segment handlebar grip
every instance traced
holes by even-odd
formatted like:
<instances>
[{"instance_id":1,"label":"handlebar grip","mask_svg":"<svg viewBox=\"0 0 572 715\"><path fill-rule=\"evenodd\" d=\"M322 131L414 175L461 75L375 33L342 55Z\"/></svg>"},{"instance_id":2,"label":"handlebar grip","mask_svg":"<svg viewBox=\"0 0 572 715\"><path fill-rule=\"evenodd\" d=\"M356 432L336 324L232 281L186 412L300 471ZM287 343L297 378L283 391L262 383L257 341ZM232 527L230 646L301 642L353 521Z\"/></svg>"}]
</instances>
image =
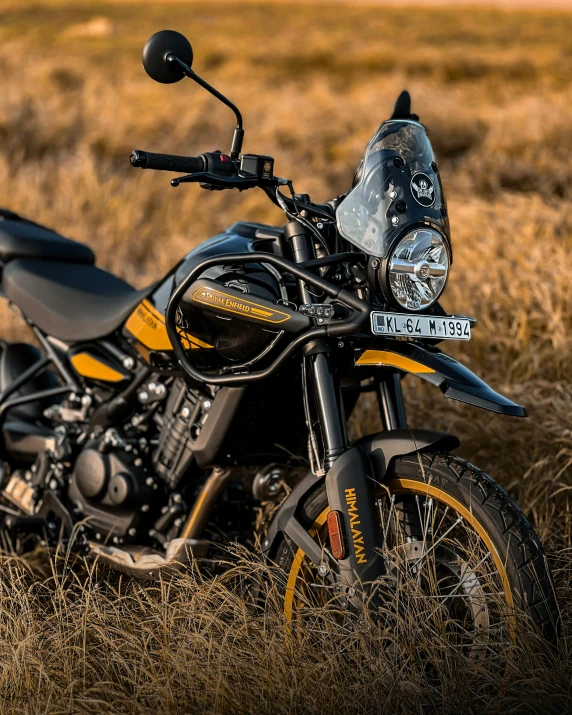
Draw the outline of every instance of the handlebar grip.
<instances>
[{"instance_id":1,"label":"handlebar grip","mask_svg":"<svg viewBox=\"0 0 572 715\"><path fill-rule=\"evenodd\" d=\"M133 167L183 173L198 173L205 170L205 161L203 157L188 157L173 155L152 153L139 150L134 150L131 155L130 160Z\"/></svg>"}]
</instances>

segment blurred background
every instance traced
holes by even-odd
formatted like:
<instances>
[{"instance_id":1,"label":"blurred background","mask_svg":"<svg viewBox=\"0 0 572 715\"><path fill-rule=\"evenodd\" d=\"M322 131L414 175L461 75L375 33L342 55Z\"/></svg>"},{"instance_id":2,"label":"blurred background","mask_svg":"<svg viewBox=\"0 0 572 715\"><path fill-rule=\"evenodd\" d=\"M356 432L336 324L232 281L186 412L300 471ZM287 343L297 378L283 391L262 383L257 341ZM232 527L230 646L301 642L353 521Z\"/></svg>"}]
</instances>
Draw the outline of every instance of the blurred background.
<instances>
[{"instance_id":1,"label":"blurred background","mask_svg":"<svg viewBox=\"0 0 572 715\"><path fill-rule=\"evenodd\" d=\"M0 204L94 247L100 265L140 287L158 279L195 245L239 219L281 224L283 216L261 192L205 192L190 184L171 189L169 174L131 169L128 158L133 149L192 155L216 149L229 151L233 114L191 81L168 86L153 83L143 71L140 52L151 33L170 28L188 35L195 49L195 70L240 106L246 126L245 151L275 156L276 174L294 179L295 188L321 202L348 190L367 143L380 122L389 116L398 93L406 87L434 145L448 199L455 259L443 303L448 312L477 317L472 342L443 345L495 388L529 408L528 420L512 420L456 403L411 377L405 380L409 424L457 433L462 440L461 455L488 471L512 493L543 539L560 598L564 635L556 658L540 669L537 649L519 659L519 672L501 712L565 712L569 708L572 587L572 9L566 0L502 0L493 6L457 2L293 1L0 0ZM98 577L95 569L40 582L5 558L0 583L0 694L3 713L76 712L323 712L326 701L341 714L359 710L359 687L394 699L393 712L405 712L428 696L420 662L396 660L394 672L374 669L371 651L358 649L356 661L336 647L303 648L253 616L250 605L220 583L190 579L172 589ZM445 684L470 713L479 710L465 670L457 671L454 653L442 654L451 675ZM354 436L378 429L375 405L362 401L351 419ZM1 338L31 340L23 324L0 304ZM402 644L416 654L421 649L415 628ZM429 694L436 707L415 712L446 712L438 690Z\"/></svg>"},{"instance_id":2,"label":"blurred background","mask_svg":"<svg viewBox=\"0 0 572 715\"><path fill-rule=\"evenodd\" d=\"M572 12L564 1L486 6L358 2L150 2L114 0L0 0L0 204L94 247L101 265L140 287L157 279L197 243L239 219L278 223L284 218L262 193L205 193L195 186L169 187L169 175L131 169L128 158L132 149L196 155L207 150L228 150L233 124L231 112L190 81L166 87L152 82L141 68L141 49L152 32L169 27L188 35L195 49L194 69L241 107L246 127L245 151L275 156L277 174L293 178L296 189L321 202L349 189L355 169L375 128L390 115L396 95L406 87L434 145L448 198L455 258L443 305L451 312L476 316L478 323L472 343L444 346L495 387L530 408L528 421L509 420L454 403L412 381L406 392L410 424L454 431L463 439L462 452L509 488L544 537L561 594L567 594L572 522L570 496L572 488L572 130ZM373 412L366 402L352 421L356 434L376 426ZM23 327L2 306L2 337L24 337Z\"/></svg>"}]
</instances>

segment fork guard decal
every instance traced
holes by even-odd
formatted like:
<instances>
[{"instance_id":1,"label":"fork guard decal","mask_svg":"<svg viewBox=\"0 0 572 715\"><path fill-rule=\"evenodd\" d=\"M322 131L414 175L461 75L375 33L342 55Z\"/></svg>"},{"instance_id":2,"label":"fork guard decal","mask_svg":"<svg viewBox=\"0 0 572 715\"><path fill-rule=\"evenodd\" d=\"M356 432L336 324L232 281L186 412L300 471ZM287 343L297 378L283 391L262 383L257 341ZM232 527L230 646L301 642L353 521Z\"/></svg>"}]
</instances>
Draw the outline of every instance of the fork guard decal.
<instances>
[{"instance_id":1,"label":"fork guard decal","mask_svg":"<svg viewBox=\"0 0 572 715\"><path fill-rule=\"evenodd\" d=\"M341 576L351 584L356 577L363 582L372 581L383 573L383 561L375 556L381 544L380 534L373 494L375 483L370 461L360 448L352 448L338 458L326 476L325 481L329 508L339 512L342 518L343 528L350 546L348 556L339 561Z\"/></svg>"}]
</instances>

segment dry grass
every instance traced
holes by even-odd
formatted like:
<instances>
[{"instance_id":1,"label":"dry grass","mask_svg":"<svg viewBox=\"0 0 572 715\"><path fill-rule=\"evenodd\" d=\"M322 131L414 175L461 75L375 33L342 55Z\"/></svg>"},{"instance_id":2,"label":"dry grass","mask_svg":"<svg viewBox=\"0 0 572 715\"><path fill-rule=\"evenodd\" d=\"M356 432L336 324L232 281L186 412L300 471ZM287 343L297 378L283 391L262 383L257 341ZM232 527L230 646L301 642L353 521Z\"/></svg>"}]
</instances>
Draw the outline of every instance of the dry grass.
<instances>
[{"instance_id":1,"label":"dry grass","mask_svg":"<svg viewBox=\"0 0 572 715\"><path fill-rule=\"evenodd\" d=\"M322 201L346 189L367 141L405 85L433 138L449 200L456 260L444 305L450 310L479 318L473 342L449 349L494 386L529 407L530 419L519 423L454 403L412 381L407 396L411 424L456 432L463 441L461 454L484 468L510 489L544 540L560 595L564 627L560 656L545 667L535 669L538 647L522 653L501 712L565 712L568 706L572 560L572 293L570 280L572 171L572 14L461 9L383 9L376 5L240 3L107 3L94 0L0 1L0 181L3 205L85 241L97 250L100 264L140 286L157 278L191 247L239 218L279 223L283 219L262 194L203 193L195 187L169 188L168 176L130 170L127 158L132 148L192 154L229 145L231 114L191 83L165 87L150 82L140 66L140 49L150 33L168 26L189 34L196 49L196 70L241 105L247 130L245 150L275 155L277 172L294 179L296 188ZM4 712L287 712L354 711L429 712L462 706L473 713L481 707L464 665L426 631L402 629L404 651L430 652L442 679L444 696L432 690L414 662L391 661L374 635L330 640L308 633L302 648L281 628L276 615L250 613L234 587L247 564L223 581L203 581L190 576L175 586L150 589L83 570L77 579L58 566L53 576L32 578L22 564L6 564L0 584L0 690ZM369 430L375 419L366 403L355 428ZM23 335L7 312L3 313L3 335Z\"/></svg>"},{"instance_id":2,"label":"dry grass","mask_svg":"<svg viewBox=\"0 0 572 715\"><path fill-rule=\"evenodd\" d=\"M2 712L19 713L264 713L389 712L396 714L478 712L486 709L502 686L504 670L500 660L481 668L450 648L432 603L412 587L400 590L400 598L416 605L407 608L390 600L382 622L372 623L366 613L340 618L340 608L333 602L319 608L305 607L305 628L288 631L280 615L279 589L284 577L245 552L229 553L229 570L218 579L208 579L194 571L169 583L142 584L81 563L70 564L64 559L37 562L33 573L23 561L5 560L0 588L0 621L2 625L0 687L4 701ZM554 692L554 682L565 680L564 664L547 654L539 641L532 641L526 649L512 654L519 667L511 666L511 680L503 696L501 713L522 713L525 700L531 712L542 712L547 699L562 713L566 703L564 688ZM265 605L254 608L244 596L254 583L261 585ZM544 676L550 668L551 681Z\"/></svg>"}]
</instances>

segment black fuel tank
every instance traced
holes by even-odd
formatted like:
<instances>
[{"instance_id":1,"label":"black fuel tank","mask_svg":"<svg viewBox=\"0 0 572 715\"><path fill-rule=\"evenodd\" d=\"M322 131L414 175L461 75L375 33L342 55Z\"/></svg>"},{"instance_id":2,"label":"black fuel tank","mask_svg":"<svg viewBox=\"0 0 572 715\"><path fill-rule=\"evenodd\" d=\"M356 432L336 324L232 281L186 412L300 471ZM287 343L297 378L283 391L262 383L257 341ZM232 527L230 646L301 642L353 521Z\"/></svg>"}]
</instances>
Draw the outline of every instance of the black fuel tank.
<instances>
[{"instance_id":1,"label":"black fuel tank","mask_svg":"<svg viewBox=\"0 0 572 715\"><path fill-rule=\"evenodd\" d=\"M202 307L186 303L181 305L182 326L188 338L187 344L202 364L214 367L223 362L248 360L258 354L275 338L280 328L274 325L260 325L245 321L240 316L208 306ZM193 249L162 283L145 303L150 303L155 315L164 315L172 290L204 259L226 254L262 252L288 257L288 247L285 241L282 229L262 224L241 222L233 225L220 234L209 239ZM205 271L201 276L243 295L245 299L254 300L258 297L274 304L288 297L277 270L265 264L253 262L239 266L215 266Z\"/></svg>"}]
</instances>

